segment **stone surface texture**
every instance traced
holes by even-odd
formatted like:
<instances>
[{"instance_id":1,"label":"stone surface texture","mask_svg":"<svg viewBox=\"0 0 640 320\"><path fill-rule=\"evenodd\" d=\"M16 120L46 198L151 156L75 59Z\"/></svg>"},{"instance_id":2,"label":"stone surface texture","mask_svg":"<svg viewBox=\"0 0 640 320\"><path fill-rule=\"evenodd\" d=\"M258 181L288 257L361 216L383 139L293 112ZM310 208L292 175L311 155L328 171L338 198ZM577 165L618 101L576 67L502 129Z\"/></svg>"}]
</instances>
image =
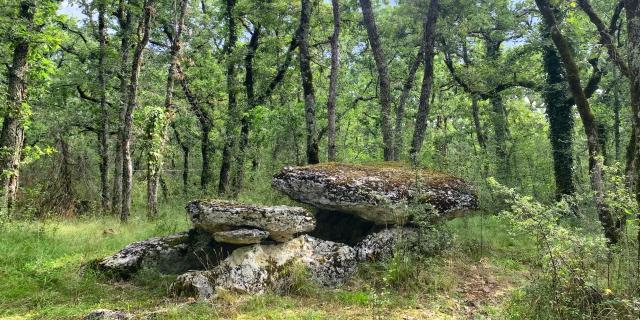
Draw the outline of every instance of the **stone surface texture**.
<instances>
[{"instance_id":1,"label":"stone surface texture","mask_svg":"<svg viewBox=\"0 0 640 320\"><path fill-rule=\"evenodd\" d=\"M273 177L272 185L293 199L321 209L354 214L378 224L404 224L411 218L413 208L421 204L430 204L442 217L451 217L477 206L477 197L471 185L461 179L450 175L422 170L416 170L400 166L376 166L330 163L297 167L286 167Z\"/></svg>"},{"instance_id":2,"label":"stone surface texture","mask_svg":"<svg viewBox=\"0 0 640 320\"><path fill-rule=\"evenodd\" d=\"M214 232L213 235L214 239L218 242L228 243L233 244L254 244L259 243L269 237L269 232L257 229L237 229L233 230Z\"/></svg>"},{"instance_id":3,"label":"stone surface texture","mask_svg":"<svg viewBox=\"0 0 640 320\"><path fill-rule=\"evenodd\" d=\"M303 235L281 244L263 245L259 244L240 248L235 251L215 268L208 271L192 272L179 276L173 288L176 292L183 295L192 295L202 298L210 298L217 290L224 290L245 293L262 293L269 289L276 290L286 282L292 268L301 267L307 268L309 277L321 286L334 287L340 285L356 271L356 253L354 249L346 245L318 239L307 235Z\"/></svg>"},{"instance_id":4,"label":"stone surface texture","mask_svg":"<svg viewBox=\"0 0 640 320\"><path fill-rule=\"evenodd\" d=\"M357 244L354 247L358 261L377 261L390 258L401 241L410 239L417 236L417 232L415 228L398 227L386 229L370 234Z\"/></svg>"},{"instance_id":5,"label":"stone surface texture","mask_svg":"<svg viewBox=\"0 0 640 320\"><path fill-rule=\"evenodd\" d=\"M195 227L212 233L232 230L240 228L254 228L267 231L270 239L280 242L286 241L301 233L309 232L315 228L315 220L313 214L303 208L287 206L267 206L244 204L234 202L218 200L197 200L187 204L187 212Z\"/></svg>"}]
</instances>

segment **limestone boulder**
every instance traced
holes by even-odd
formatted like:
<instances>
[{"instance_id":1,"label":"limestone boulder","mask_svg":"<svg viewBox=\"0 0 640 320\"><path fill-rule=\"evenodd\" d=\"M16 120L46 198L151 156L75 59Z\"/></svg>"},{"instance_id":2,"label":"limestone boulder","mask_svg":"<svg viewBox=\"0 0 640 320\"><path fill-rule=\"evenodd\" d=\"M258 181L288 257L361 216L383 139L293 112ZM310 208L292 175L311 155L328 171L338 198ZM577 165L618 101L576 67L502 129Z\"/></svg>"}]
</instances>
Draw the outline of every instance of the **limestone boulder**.
<instances>
[{"instance_id":1,"label":"limestone boulder","mask_svg":"<svg viewBox=\"0 0 640 320\"><path fill-rule=\"evenodd\" d=\"M357 244L354 247L358 261L378 261L390 258L393 254L395 249L401 244L401 241L405 241L409 242L413 240L417 237L418 233L415 228L398 227L394 227L370 234Z\"/></svg>"},{"instance_id":2,"label":"limestone boulder","mask_svg":"<svg viewBox=\"0 0 640 320\"><path fill-rule=\"evenodd\" d=\"M103 309L98 309L91 312L82 319L87 320L123 320L132 319L135 317L131 314L123 311Z\"/></svg>"},{"instance_id":3,"label":"limestone boulder","mask_svg":"<svg viewBox=\"0 0 640 320\"><path fill-rule=\"evenodd\" d=\"M477 196L470 184L459 178L446 174L391 165L378 166L330 163L296 167L286 167L273 177L272 185L293 199L324 210L353 214L377 224L403 224L409 221L417 208L429 208L442 217L452 217L477 206Z\"/></svg>"},{"instance_id":4,"label":"limestone boulder","mask_svg":"<svg viewBox=\"0 0 640 320\"><path fill-rule=\"evenodd\" d=\"M233 230L213 232L213 236L216 241L224 243L237 244L254 244L259 243L269 237L269 232L257 229L237 229Z\"/></svg>"},{"instance_id":5,"label":"limestone boulder","mask_svg":"<svg viewBox=\"0 0 640 320\"><path fill-rule=\"evenodd\" d=\"M313 214L301 207L282 206L264 206L217 200L197 200L187 204L187 212L195 227L209 232L213 234L224 231L253 228L268 232L268 238L280 242L288 241L299 234L309 232L315 228L315 220Z\"/></svg>"},{"instance_id":6,"label":"limestone boulder","mask_svg":"<svg viewBox=\"0 0 640 320\"><path fill-rule=\"evenodd\" d=\"M318 239L307 235L303 235L284 243L274 244L258 244L237 249L216 267L211 270L190 272L179 276L173 287L174 292L182 295L195 296L202 298L209 298L220 290L224 290L243 293L262 293L269 289L278 290L289 280L292 268L300 267L305 268L309 277L319 285L329 287L334 287L340 285L356 271L356 253L354 249L346 245Z\"/></svg>"},{"instance_id":7,"label":"limestone boulder","mask_svg":"<svg viewBox=\"0 0 640 320\"><path fill-rule=\"evenodd\" d=\"M196 229L163 237L156 237L132 243L113 255L95 261L91 266L96 269L108 275L127 279L143 268L149 268L164 274L180 274L189 270L202 270L214 265L229 255L238 246L216 242L210 234Z\"/></svg>"}]
</instances>

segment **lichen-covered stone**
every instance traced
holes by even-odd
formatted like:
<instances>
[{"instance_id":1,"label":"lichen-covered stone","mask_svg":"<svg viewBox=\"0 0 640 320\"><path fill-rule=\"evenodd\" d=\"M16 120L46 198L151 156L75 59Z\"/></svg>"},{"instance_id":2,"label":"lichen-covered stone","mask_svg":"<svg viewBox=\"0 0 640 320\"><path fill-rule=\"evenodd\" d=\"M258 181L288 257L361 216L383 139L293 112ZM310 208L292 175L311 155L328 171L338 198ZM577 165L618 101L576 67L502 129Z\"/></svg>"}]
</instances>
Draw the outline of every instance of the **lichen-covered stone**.
<instances>
[{"instance_id":1,"label":"lichen-covered stone","mask_svg":"<svg viewBox=\"0 0 640 320\"><path fill-rule=\"evenodd\" d=\"M239 248L212 270L192 272L179 276L173 287L177 294L196 296L200 298L211 298L211 292L222 290L245 293L262 293L269 288L276 289L284 283L292 267L301 266L307 269L309 277L318 284L322 286L333 287L340 285L356 271L356 254L354 249L346 245L318 239L307 235L303 235L284 243L268 245L260 244Z\"/></svg>"},{"instance_id":2,"label":"lichen-covered stone","mask_svg":"<svg viewBox=\"0 0 640 320\"><path fill-rule=\"evenodd\" d=\"M433 207L439 215L446 217L454 216L463 211L477 207L477 197L471 185L461 179L445 174L413 169L399 166L374 166L330 163L297 167L286 167L272 179L272 185L293 199L323 209L354 214L379 224L398 224L407 222L418 205L427 204Z\"/></svg>"},{"instance_id":3,"label":"lichen-covered stone","mask_svg":"<svg viewBox=\"0 0 640 320\"><path fill-rule=\"evenodd\" d=\"M227 231L239 228L257 228L268 232L270 239L281 242L286 241L301 233L307 233L315 228L315 220L312 214L304 208L287 206L266 206L246 204L219 200L197 200L187 204L187 211L195 227L205 230L213 234L220 231Z\"/></svg>"},{"instance_id":4,"label":"lichen-covered stone","mask_svg":"<svg viewBox=\"0 0 640 320\"><path fill-rule=\"evenodd\" d=\"M87 315L82 319L87 320L123 320L132 319L134 315L122 311L103 309L98 309L93 311Z\"/></svg>"},{"instance_id":5,"label":"lichen-covered stone","mask_svg":"<svg viewBox=\"0 0 640 320\"><path fill-rule=\"evenodd\" d=\"M213 235L214 239L218 242L234 244L254 244L259 243L263 240L269 238L269 232L257 229L237 229L233 230L214 232Z\"/></svg>"},{"instance_id":6,"label":"lichen-covered stone","mask_svg":"<svg viewBox=\"0 0 640 320\"><path fill-rule=\"evenodd\" d=\"M193 228L192 230L163 237L156 237L132 243L113 255L106 257L95 262L92 267L109 275L124 278L128 278L142 268L149 268L165 274L179 274L189 270L201 270L216 264L221 260L227 257L237 246L215 242L210 234Z\"/></svg>"},{"instance_id":7,"label":"lichen-covered stone","mask_svg":"<svg viewBox=\"0 0 640 320\"><path fill-rule=\"evenodd\" d=\"M413 228L394 227L394 228L385 229L367 236L354 247L358 261L377 261L387 259L393 255L394 251L400 243L400 241L414 239L417 235L417 230Z\"/></svg>"}]
</instances>

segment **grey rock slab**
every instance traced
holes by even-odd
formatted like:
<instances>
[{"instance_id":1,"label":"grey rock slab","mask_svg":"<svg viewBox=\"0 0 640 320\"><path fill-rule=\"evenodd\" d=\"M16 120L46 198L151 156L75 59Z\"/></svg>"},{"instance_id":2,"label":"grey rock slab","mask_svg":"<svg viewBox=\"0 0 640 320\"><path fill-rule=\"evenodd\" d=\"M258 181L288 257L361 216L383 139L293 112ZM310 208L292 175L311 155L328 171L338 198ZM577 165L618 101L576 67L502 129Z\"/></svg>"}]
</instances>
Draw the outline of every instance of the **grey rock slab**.
<instances>
[{"instance_id":1,"label":"grey rock slab","mask_svg":"<svg viewBox=\"0 0 640 320\"><path fill-rule=\"evenodd\" d=\"M379 224L406 224L417 209L428 205L441 217L454 217L467 210L477 208L477 196L473 187L462 179L446 174L391 165L376 166L332 163L297 167L286 167L272 178L272 186L288 195L292 199L308 204L320 209L353 214Z\"/></svg>"},{"instance_id":2,"label":"grey rock slab","mask_svg":"<svg viewBox=\"0 0 640 320\"><path fill-rule=\"evenodd\" d=\"M201 270L216 265L221 260L227 257L233 249L239 246L215 242L211 235L200 230L193 229L188 231L162 237L156 237L132 243L128 245L113 255L95 261L91 267L111 276L123 278L128 278L143 268L149 268L165 274L180 274L188 270Z\"/></svg>"},{"instance_id":3,"label":"grey rock slab","mask_svg":"<svg viewBox=\"0 0 640 320\"><path fill-rule=\"evenodd\" d=\"M233 244L254 244L259 243L269 237L269 232L257 229L237 229L233 230L214 232L213 235L214 239L218 242L228 243Z\"/></svg>"},{"instance_id":4,"label":"grey rock slab","mask_svg":"<svg viewBox=\"0 0 640 320\"><path fill-rule=\"evenodd\" d=\"M122 311L103 309L98 309L93 311L87 315L82 319L87 320L122 320L133 319L133 315Z\"/></svg>"},{"instance_id":5,"label":"grey rock slab","mask_svg":"<svg viewBox=\"0 0 640 320\"><path fill-rule=\"evenodd\" d=\"M356 253L354 249L346 245L319 239L307 235L303 235L283 243L266 245L258 244L239 248L212 270L191 272L179 276L173 286L175 293L207 299L222 290L244 293L263 293L268 289L277 290L283 288L289 282L292 268L301 267L306 268L307 274L311 280L322 286L329 287L335 287L340 285L356 271Z\"/></svg>"},{"instance_id":6,"label":"grey rock slab","mask_svg":"<svg viewBox=\"0 0 640 320\"><path fill-rule=\"evenodd\" d=\"M227 231L242 228L254 228L267 231L270 239L280 242L287 241L299 234L312 231L315 226L315 220L313 214L301 207L282 206L267 206L247 204L220 200L197 200L187 204L187 212L194 226L214 234L221 231Z\"/></svg>"}]
</instances>

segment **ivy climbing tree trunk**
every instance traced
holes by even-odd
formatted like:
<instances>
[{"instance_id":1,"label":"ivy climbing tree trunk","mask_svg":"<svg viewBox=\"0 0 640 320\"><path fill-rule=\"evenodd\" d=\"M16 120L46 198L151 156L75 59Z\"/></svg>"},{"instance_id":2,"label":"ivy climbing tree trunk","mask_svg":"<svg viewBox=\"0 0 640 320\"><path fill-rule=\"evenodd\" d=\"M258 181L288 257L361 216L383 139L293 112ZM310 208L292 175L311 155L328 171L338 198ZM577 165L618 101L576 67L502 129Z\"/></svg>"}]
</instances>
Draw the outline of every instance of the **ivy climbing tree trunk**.
<instances>
[{"instance_id":1,"label":"ivy climbing tree trunk","mask_svg":"<svg viewBox=\"0 0 640 320\"><path fill-rule=\"evenodd\" d=\"M24 108L26 101L27 82L26 75L28 68L28 58L31 46L28 38L21 36L16 36L12 43L13 50L11 63L8 67L7 85L7 109L4 116L2 130L0 134L0 188L1 186L0 218L6 218L11 216L17 193L20 163L24 137L24 122L26 115ZM21 1L19 12L20 24L24 23L27 30L31 30L33 26L34 14L36 9L33 1Z\"/></svg>"},{"instance_id":2,"label":"ivy climbing tree trunk","mask_svg":"<svg viewBox=\"0 0 640 320\"><path fill-rule=\"evenodd\" d=\"M430 0L429 10L425 19L424 27L423 44L424 49L423 62L424 69L418 111L416 119L415 128L410 151L410 156L411 160L414 164L418 163L419 156L423 143L426 132L427 122L429 113L430 101L433 79L433 63L435 52L435 47L436 29L439 12L439 0Z\"/></svg>"},{"instance_id":3,"label":"ivy climbing tree trunk","mask_svg":"<svg viewBox=\"0 0 640 320\"><path fill-rule=\"evenodd\" d=\"M131 155L132 125L133 125L133 112L137 106L138 81L143 57L143 52L149 40L151 19L154 14L153 0L146 0L144 4L144 13L137 29L141 31L141 35L137 43L132 60L127 102L122 127L122 138L121 142L122 162L122 206L120 216L121 221L125 222L129 219L131 207L131 197L133 178L133 169Z\"/></svg>"},{"instance_id":4,"label":"ivy climbing tree trunk","mask_svg":"<svg viewBox=\"0 0 640 320\"><path fill-rule=\"evenodd\" d=\"M153 128L151 128L149 138L152 142L158 140L159 144L157 148L149 148L147 155L147 211L148 217L153 219L157 217L158 210L157 206L158 196L158 190L163 162L163 155L169 126L168 123L172 121L174 111L173 98L176 72L181 46L181 38L188 1L186 0L181 0L179 6L176 20L171 27L165 25L164 30L170 42L170 59L167 76L166 90L164 108L164 115L160 121L152 122Z\"/></svg>"},{"instance_id":5,"label":"ivy climbing tree trunk","mask_svg":"<svg viewBox=\"0 0 640 320\"><path fill-rule=\"evenodd\" d=\"M546 106L546 111L550 127L549 137L551 143L554 168L554 173L556 188L556 195L557 201L561 199L563 195L572 195L575 191L575 187L573 181L573 114L572 110L573 106L573 100L567 97L568 91L562 67L562 63L552 43L545 44L543 55L544 67L546 74L546 86L543 95ZM551 40L547 31L544 36L549 41Z\"/></svg>"},{"instance_id":6,"label":"ivy climbing tree trunk","mask_svg":"<svg viewBox=\"0 0 640 320\"><path fill-rule=\"evenodd\" d=\"M640 0L625 0L624 3L627 19L627 42L630 89L630 101L633 114L634 134L634 142L635 146L634 155L634 181L637 201L640 203L640 172L637 171L640 166ZM640 231L639 233L639 241L640 239Z\"/></svg>"},{"instance_id":7,"label":"ivy climbing tree trunk","mask_svg":"<svg viewBox=\"0 0 640 320\"><path fill-rule=\"evenodd\" d=\"M381 112L381 127L383 143L384 157L384 161L390 161L394 159L393 150L394 152L394 140L391 122L391 101L390 82L387 63L378 32L372 7L370 0L359 0L362 10L364 23L367 31L369 43L371 47L376 65L379 87L379 97Z\"/></svg>"},{"instance_id":8,"label":"ivy climbing tree trunk","mask_svg":"<svg viewBox=\"0 0 640 320\"><path fill-rule=\"evenodd\" d=\"M299 53L298 55L302 82L305 110L306 136L306 149L307 163L311 164L315 164L319 163L319 153L318 138L315 115L316 104L312 73L310 62L309 41L310 18L312 9L310 0L301 0L300 32L298 41Z\"/></svg>"},{"instance_id":9,"label":"ivy climbing tree trunk","mask_svg":"<svg viewBox=\"0 0 640 320\"><path fill-rule=\"evenodd\" d=\"M231 171L231 162L236 144L239 118L240 117L237 102L236 66L233 54L236 44L238 38L234 13L236 0L226 0L225 14L227 22L227 30L228 34L224 50L226 56L227 72L226 76L227 86L227 119L225 123L225 136L219 177L218 192L220 195L227 194L229 190Z\"/></svg>"},{"instance_id":10,"label":"ivy climbing tree trunk","mask_svg":"<svg viewBox=\"0 0 640 320\"><path fill-rule=\"evenodd\" d=\"M573 97L581 119L587 139L591 189L594 193L594 200L596 204L599 219L604 229L604 233L610 244L614 244L618 242L619 238L619 230L616 225L611 211L604 199L605 190L603 178L602 164L599 158L601 154L598 142L598 131L596 122L589 103L581 84L580 73L568 43L560 31L553 12L548 0L534 0L541 13L548 32L549 32L564 66L566 72L569 89Z\"/></svg>"},{"instance_id":11,"label":"ivy climbing tree trunk","mask_svg":"<svg viewBox=\"0 0 640 320\"><path fill-rule=\"evenodd\" d=\"M327 133L328 143L327 147L328 157L328 161L332 162L337 160L336 149L336 110L337 88L339 64L339 45L340 23L340 8L338 0L332 0L333 24L333 32L330 39L331 51L331 64L329 84L329 90L327 102L327 118L328 122Z\"/></svg>"}]
</instances>

